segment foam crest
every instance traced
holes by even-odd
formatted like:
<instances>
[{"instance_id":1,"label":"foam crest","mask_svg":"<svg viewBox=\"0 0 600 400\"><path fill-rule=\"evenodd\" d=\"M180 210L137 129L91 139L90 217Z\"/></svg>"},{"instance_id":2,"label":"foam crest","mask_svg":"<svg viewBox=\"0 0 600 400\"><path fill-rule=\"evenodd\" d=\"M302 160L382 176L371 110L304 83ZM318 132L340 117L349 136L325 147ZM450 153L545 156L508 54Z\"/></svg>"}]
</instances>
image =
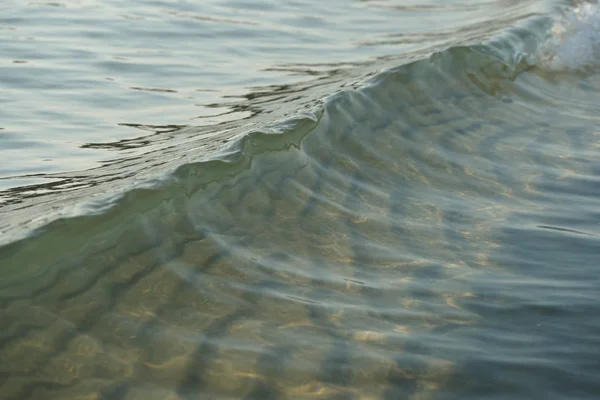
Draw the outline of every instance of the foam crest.
<instances>
[{"instance_id":1,"label":"foam crest","mask_svg":"<svg viewBox=\"0 0 600 400\"><path fill-rule=\"evenodd\" d=\"M545 47L545 55L543 64L547 67L557 70L584 70L600 64L600 10L597 2L580 2L576 7L567 12L561 20L557 22L553 28L552 35Z\"/></svg>"}]
</instances>

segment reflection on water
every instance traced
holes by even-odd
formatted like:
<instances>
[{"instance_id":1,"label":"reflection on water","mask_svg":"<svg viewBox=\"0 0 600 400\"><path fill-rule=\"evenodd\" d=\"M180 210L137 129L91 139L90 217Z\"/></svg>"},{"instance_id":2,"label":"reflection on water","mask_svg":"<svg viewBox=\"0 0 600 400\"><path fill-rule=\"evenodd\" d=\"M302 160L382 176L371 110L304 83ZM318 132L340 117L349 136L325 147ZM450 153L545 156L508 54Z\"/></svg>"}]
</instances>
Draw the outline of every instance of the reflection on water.
<instances>
[{"instance_id":1,"label":"reflection on water","mask_svg":"<svg viewBox=\"0 0 600 400\"><path fill-rule=\"evenodd\" d=\"M365 1L331 0L327 2L303 1L282 4L268 0L233 1L213 0L200 2L132 0L126 3L110 0L64 0L52 2L4 0L0 20L0 48L4 61L0 63L1 116L0 157L4 162L0 166L1 189L34 183L40 174L62 174L99 167L111 154L102 148L82 147L86 143L112 143L133 138L139 135L126 124L205 126L226 123L240 128L265 108L239 100L264 88L295 85L323 73L342 72L360 65L369 65L366 71L353 71L350 78L340 84L358 79L371 71L425 57L434 51L465 42L477 42L504 29L508 24L533 13L545 12L550 6L543 1L531 0L509 3L499 0L449 4L445 1L429 2L426 7L403 0ZM300 93L306 102L314 102L338 90L340 85L330 85L331 91L309 90ZM391 43L388 39L396 34L407 39ZM378 62L379 58L396 58L392 64ZM207 157L212 151L197 150Z\"/></svg>"}]
</instances>

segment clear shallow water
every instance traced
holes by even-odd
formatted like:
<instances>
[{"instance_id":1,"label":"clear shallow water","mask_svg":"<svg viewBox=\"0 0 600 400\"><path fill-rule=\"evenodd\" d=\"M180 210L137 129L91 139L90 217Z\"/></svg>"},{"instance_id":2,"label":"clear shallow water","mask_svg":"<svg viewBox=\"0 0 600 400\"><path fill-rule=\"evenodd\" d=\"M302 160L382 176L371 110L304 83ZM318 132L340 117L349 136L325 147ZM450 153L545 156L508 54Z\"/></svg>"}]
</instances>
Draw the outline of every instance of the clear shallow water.
<instances>
[{"instance_id":1,"label":"clear shallow water","mask_svg":"<svg viewBox=\"0 0 600 400\"><path fill-rule=\"evenodd\" d=\"M378 11L382 22L394 11L408 22L405 29L425 30L417 48L409 49L406 35L394 50L370 47L352 62L343 59L343 44L334 40L328 61L349 63L268 90L248 89L247 103L255 116L214 126L159 129L161 133L78 150L117 151L113 159L92 170L47 176L54 184L8 189L3 213L4 245L0 250L0 390L2 399L195 399L199 398L244 399L454 399L459 398L594 399L599 389L600 307L598 291L598 88L594 7L554 9L552 4L499 2L413 6L400 2L366 2L354 19L333 7L350 22ZM364 42L366 36L340 19L335 21ZM428 18L435 20L428 32L421 20ZM386 30L377 20L372 28L369 32ZM152 124L174 124L167 116ZM39 228L24 239L16 240L33 227ZM431 56L426 49L443 46Z\"/></svg>"}]
</instances>

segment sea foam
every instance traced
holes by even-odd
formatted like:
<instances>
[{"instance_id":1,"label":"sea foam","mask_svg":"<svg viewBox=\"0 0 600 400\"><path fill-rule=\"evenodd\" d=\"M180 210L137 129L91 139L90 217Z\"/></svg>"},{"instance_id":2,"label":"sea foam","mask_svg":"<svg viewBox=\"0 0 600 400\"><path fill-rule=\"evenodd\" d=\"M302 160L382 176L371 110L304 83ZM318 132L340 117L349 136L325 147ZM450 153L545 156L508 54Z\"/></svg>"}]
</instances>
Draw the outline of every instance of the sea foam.
<instances>
[{"instance_id":1,"label":"sea foam","mask_svg":"<svg viewBox=\"0 0 600 400\"><path fill-rule=\"evenodd\" d=\"M552 35L546 44L542 63L545 67L556 70L582 70L592 68L600 64L600 6L595 2L580 2L576 7L569 10L553 27Z\"/></svg>"}]
</instances>

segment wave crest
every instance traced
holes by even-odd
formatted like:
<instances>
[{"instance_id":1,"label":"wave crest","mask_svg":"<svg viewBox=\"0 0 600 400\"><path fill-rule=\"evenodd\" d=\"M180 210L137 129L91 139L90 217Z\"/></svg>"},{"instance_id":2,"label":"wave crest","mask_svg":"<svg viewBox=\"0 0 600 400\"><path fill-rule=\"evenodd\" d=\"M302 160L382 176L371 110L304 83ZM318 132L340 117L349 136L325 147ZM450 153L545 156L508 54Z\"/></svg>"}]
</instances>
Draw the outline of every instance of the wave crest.
<instances>
[{"instance_id":1,"label":"wave crest","mask_svg":"<svg viewBox=\"0 0 600 400\"><path fill-rule=\"evenodd\" d=\"M597 2L580 2L576 7L572 8L557 22L553 28L551 37L546 44L545 48L543 65L553 70L585 70L598 65L600 58L600 10Z\"/></svg>"}]
</instances>

